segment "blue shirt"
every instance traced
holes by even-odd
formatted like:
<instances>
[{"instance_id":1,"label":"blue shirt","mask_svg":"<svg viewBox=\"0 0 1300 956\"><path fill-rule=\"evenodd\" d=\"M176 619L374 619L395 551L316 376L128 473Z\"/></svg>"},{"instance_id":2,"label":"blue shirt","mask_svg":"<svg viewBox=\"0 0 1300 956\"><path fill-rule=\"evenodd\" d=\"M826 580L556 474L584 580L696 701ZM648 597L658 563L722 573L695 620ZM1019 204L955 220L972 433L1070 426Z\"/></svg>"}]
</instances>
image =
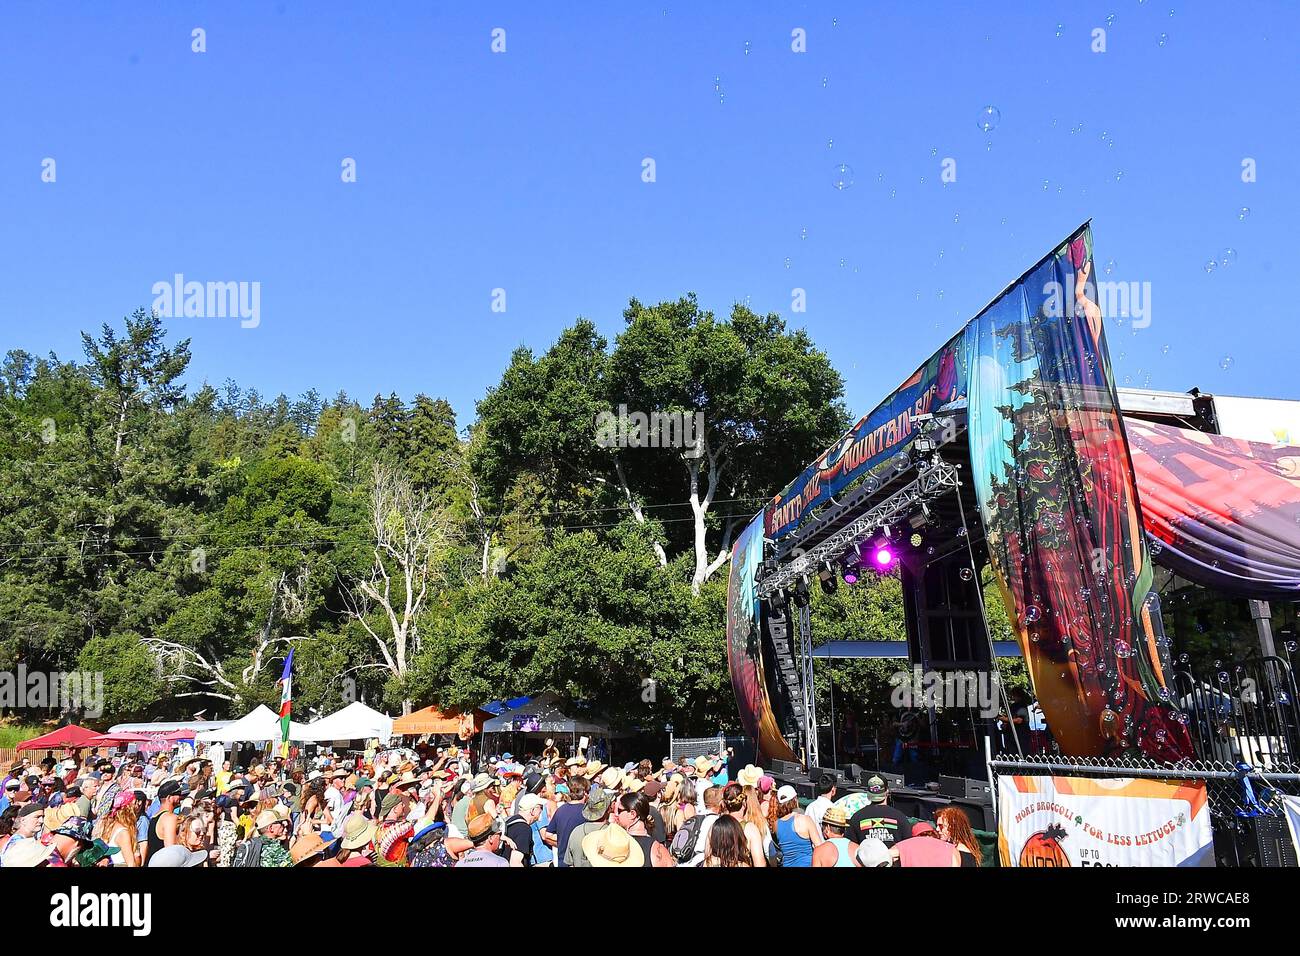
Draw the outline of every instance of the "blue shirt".
<instances>
[{"instance_id":1,"label":"blue shirt","mask_svg":"<svg viewBox=\"0 0 1300 956\"><path fill-rule=\"evenodd\" d=\"M546 829L557 837L555 852L556 866L564 867L564 857L570 835L575 828L584 822L583 812L585 804L579 803L565 803L557 808L554 816L548 825Z\"/></svg>"}]
</instances>

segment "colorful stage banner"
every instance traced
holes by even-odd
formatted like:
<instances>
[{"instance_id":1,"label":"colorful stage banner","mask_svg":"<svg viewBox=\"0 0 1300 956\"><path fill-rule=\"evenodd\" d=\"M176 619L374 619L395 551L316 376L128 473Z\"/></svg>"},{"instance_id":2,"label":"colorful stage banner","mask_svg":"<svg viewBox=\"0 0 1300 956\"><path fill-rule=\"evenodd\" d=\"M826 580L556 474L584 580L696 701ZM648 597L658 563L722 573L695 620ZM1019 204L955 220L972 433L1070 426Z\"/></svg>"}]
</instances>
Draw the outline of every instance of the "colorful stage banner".
<instances>
[{"instance_id":1,"label":"colorful stage banner","mask_svg":"<svg viewBox=\"0 0 1300 956\"><path fill-rule=\"evenodd\" d=\"M734 544L729 570L726 631L728 666L743 728L765 759L798 760L782 736L767 693L762 653L760 606L756 593L756 574L763 560L763 518L761 514L752 519Z\"/></svg>"},{"instance_id":2,"label":"colorful stage banner","mask_svg":"<svg viewBox=\"0 0 1300 956\"><path fill-rule=\"evenodd\" d=\"M791 533L808 512L887 462L910 445L915 436L914 421L917 416L937 411L961 398L964 393L964 379L957 372L958 350L962 337L958 335L924 364L888 398L857 423L770 502L765 511L767 536L775 541Z\"/></svg>"},{"instance_id":3,"label":"colorful stage banner","mask_svg":"<svg viewBox=\"0 0 1300 956\"><path fill-rule=\"evenodd\" d=\"M1100 779L1058 776L1003 776L998 779L998 846L1002 867L1194 867L1215 865L1210 816L1205 783L1126 778Z\"/></svg>"},{"instance_id":4,"label":"colorful stage banner","mask_svg":"<svg viewBox=\"0 0 1300 956\"><path fill-rule=\"evenodd\" d=\"M1126 418L1125 422L1141 496L1143 519L1157 562L1186 578L1223 593L1265 600L1300 600L1300 447L1289 444L1256 442Z\"/></svg>"},{"instance_id":5,"label":"colorful stage banner","mask_svg":"<svg viewBox=\"0 0 1300 956\"><path fill-rule=\"evenodd\" d=\"M1164 636L1124 427L1119 410L1094 281L1091 231L1086 225L988 306L964 331L971 469L994 574L1021 644L1036 695L1064 752L1075 756L1139 753L1162 762L1193 755L1185 720L1170 703L1168 639Z\"/></svg>"}]
</instances>

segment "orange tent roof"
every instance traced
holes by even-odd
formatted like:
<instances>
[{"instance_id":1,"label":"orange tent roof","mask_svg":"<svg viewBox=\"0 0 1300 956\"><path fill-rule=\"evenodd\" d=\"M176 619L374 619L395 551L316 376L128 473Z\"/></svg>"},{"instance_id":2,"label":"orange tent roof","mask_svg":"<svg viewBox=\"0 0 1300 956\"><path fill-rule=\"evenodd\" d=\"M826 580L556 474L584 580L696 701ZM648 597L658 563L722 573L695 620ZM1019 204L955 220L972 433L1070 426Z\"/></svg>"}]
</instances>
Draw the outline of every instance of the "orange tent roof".
<instances>
[{"instance_id":1,"label":"orange tent roof","mask_svg":"<svg viewBox=\"0 0 1300 956\"><path fill-rule=\"evenodd\" d=\"M463 713L455 710L441 711L433 705L394 719L392 730L393 735L439 734L456 735L460 732ZM476 708L473 714L475 733L481 732L484 723L494 715Z\"/></svg>"}]
</instances>

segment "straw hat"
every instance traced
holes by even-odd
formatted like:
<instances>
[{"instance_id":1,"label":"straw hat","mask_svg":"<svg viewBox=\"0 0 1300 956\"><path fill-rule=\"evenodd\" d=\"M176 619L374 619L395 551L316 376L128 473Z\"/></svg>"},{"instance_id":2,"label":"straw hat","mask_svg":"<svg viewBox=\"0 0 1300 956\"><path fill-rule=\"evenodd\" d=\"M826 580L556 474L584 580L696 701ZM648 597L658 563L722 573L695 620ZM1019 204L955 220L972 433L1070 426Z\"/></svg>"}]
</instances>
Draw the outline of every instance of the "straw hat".
<instances>
[{"instance_id":1,"label":"straw hat","mask_svg":"<svg viewBox=\"0 0 1300 956\"><path fill-rule=\"evenodd\" d=\"M582 774L592 780L605 769L607 765L598 760L595 760L587 763Z\"/></svg>"},{"instance_id":2,"label":"straw hat","mask_svg":"<svg viewBox=\"0 0 1300 956\"><path fill-rule=\"evenodd\" d=\"M408 769L402 773L401 777L390 782L389 787L393 790L397 790L412 786L419 785L421 781Z\"/></svg>"},{"instance_id":3,"label":"straw hat","mask_svg":"<svg viewBox=\"0 0 1300 956\"><path fill-rule=\"evenodd\" d=\"M698 756L693 763L694 770L698 776L706 776L711 775L713 763L707 756Z\"/></svg>"},{"instance_id":4,"label":"straw hat","mask_svg":"<svg viewBox=\"0 0 1300 956\"><path fill-rule=\"evenodd\" d=\"M822 822L823 826L831 826L842 829L847 828L849 822L847 814L843 806L834 804L825 810L822 817Z\"/></svg>"},{"instance_id":5,"label":"straw hat","mask_svg":"<svg viewBox=\"0 0 1300 956\"><path fill-rule=\"evenodd\" d=\"M20 840L7 848L4 857L4 869L17 867L32 868L48 864L52 857L52 848L37 839L29 838Z\"/></svg>"},{"instance_id":6,"label":"straw hat","mask_svg":"<svg viewBox=\"0 0 1300 956\"><path fill-rule=\"evenodd\" d=\"M644 866L644 855L639 843L633 840L625 829L615 823L587 834L582 841L582 850L592 867L619 867L638 868Z\"/></svg>"},{"instance_id":7,"label":"straw hat","mask_svg":"<svg viewBox=\"0 0 1300 956\"><path fill-rule=\"evenodd\" d=\"M360 849L370 843L373 838L377 828L375 823L360 813L351 813L344 822L341 847L348 850Z\"/></svg>"},{"instance_id":8,"label":"straw hat","mask_svg":"<svg viewBox=\"0 0 1300 956\"><path fill-rule=\"evenodd\" d=\"M629 773L623 773L621 780L622 789L626 792L631 793L641 792L646 786L645 782L633 774Z\"/></svg>"},{"instance_id":9,"label":"straw hat","mask_svg":"<svg viewBox=\"0 0 1300 956\"><path fill-rule=\"evenodd\" d=\"M743 787L756 788L763 775L762 769L750 764L737 773L736 781Z\"/></svg>"},{"instance_id":10,"label":"straw hat","mask_svg":"<svg viewBox=\"0 0 1300 956\"><path fill-rule=\"evenodd\" d=\"M282 812L282 808L278 806L274 809L265 810L259 813L255 820L255 828L260 831L278 823L288 822L288 812Z\"/></svg>"},{"instance_id":11,"label":"straw hat","mask_svg":"<svg viewBox=\"0 0 1300 956\"><path fill-rule=\"evenodd\" d=\"M601 786L608 790L614 790L618 788L623 779L623 773L618 768L612 767L607 767L601 774Z\"/></svg>"},{"instance_id":12,"label":"straw hat","mask_svg":"<svg viewBox=\"0 0 1300 956\"><path fill-rule=\"evenodd\" d=\"M334 841L325 841L319 833L311 832L304 835L292 844L290 851L290 855L292 862L295 866L319 854L330 847Z\"/></svg>"}]
</instances>

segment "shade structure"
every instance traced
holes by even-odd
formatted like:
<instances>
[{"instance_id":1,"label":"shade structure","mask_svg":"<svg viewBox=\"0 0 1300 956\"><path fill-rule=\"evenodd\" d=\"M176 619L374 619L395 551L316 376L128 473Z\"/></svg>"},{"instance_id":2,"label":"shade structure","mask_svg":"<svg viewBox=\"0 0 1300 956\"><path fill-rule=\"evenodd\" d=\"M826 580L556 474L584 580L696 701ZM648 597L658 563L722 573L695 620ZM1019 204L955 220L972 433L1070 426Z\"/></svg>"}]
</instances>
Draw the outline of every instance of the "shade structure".
<instances>
[{"instance_id":1,"label":"shade structure","mask_svg":"<svg viewBox=\"0 0 1300 956\"><path fill-rule=\"evenodd\" d=\"M111 732L95 735L87 744L92 747L101 746L109 746L126 743L138 743L147 741L152 738L149 734L138 732Z\"/></svg>"},{"instance_id":2,"label":"shade structure","mask_svg":"<svg viewBox=\"0 0 1300 956\"><path fill-rule=\"evenodd\" d=\"M281 740L280 717L264 705L259 704L252 712L220 729L202 732L194 735L196 742L208 743L221 742L219 743L274 741ZM296 741L304 740L305 725L290 721L290 739Z\"/></svg>"},{"instance_id":3,"label":"shade structure","mask_svg":"<svg viewBox=\"0 0 1300 956\"><path fill-rule=\"evenodd\" d=\"M302 728L302 736L294 738L302 741L313 742L378 738L386 742L393 733L393 719L357 700L338 711L306 725Z\"/></svg>"},{"instance_id":4,"label":"shade structure","mask_svg":"<svg viewBox=\"0 0 1300 956\"><path fill-rule=\"evenodd\" d=\"M550 733L573 733L606 736L611 736L608 726L597 718L587 717L575 718L564 713L557 695L546 693L530 698L527 703L516 709L505 711L485 723L483 729L485 733L495 733L516 731Z\"/></svg>"},{"instance_id":5,"label":"shade structure","mask_svg":"<svg viewBox=\"0 0 1300 956\"><path fill-rule=\"evenodd\" d=\"M94 732L77 725L69 724L41 736L21 742L16 749L20 751L27 750L54 749L79 749L92 746L89 742L99 735Z\"/></svg>"},{"instance_id":6,"label":"shade structure","mask_svg":"<svg viewBox=\"0 0 1300 956\"><path fill-rule=\"evenodd\" d=\"M415 735L428 734L459 735L466 724L466 713L454 710L441 711L433 705L395 719L392 725L392 733L396 735ZM493 713L477 708L471 712L474 733L481 733L485 723L493 718Z\"/></svg>"}]
</instances>

